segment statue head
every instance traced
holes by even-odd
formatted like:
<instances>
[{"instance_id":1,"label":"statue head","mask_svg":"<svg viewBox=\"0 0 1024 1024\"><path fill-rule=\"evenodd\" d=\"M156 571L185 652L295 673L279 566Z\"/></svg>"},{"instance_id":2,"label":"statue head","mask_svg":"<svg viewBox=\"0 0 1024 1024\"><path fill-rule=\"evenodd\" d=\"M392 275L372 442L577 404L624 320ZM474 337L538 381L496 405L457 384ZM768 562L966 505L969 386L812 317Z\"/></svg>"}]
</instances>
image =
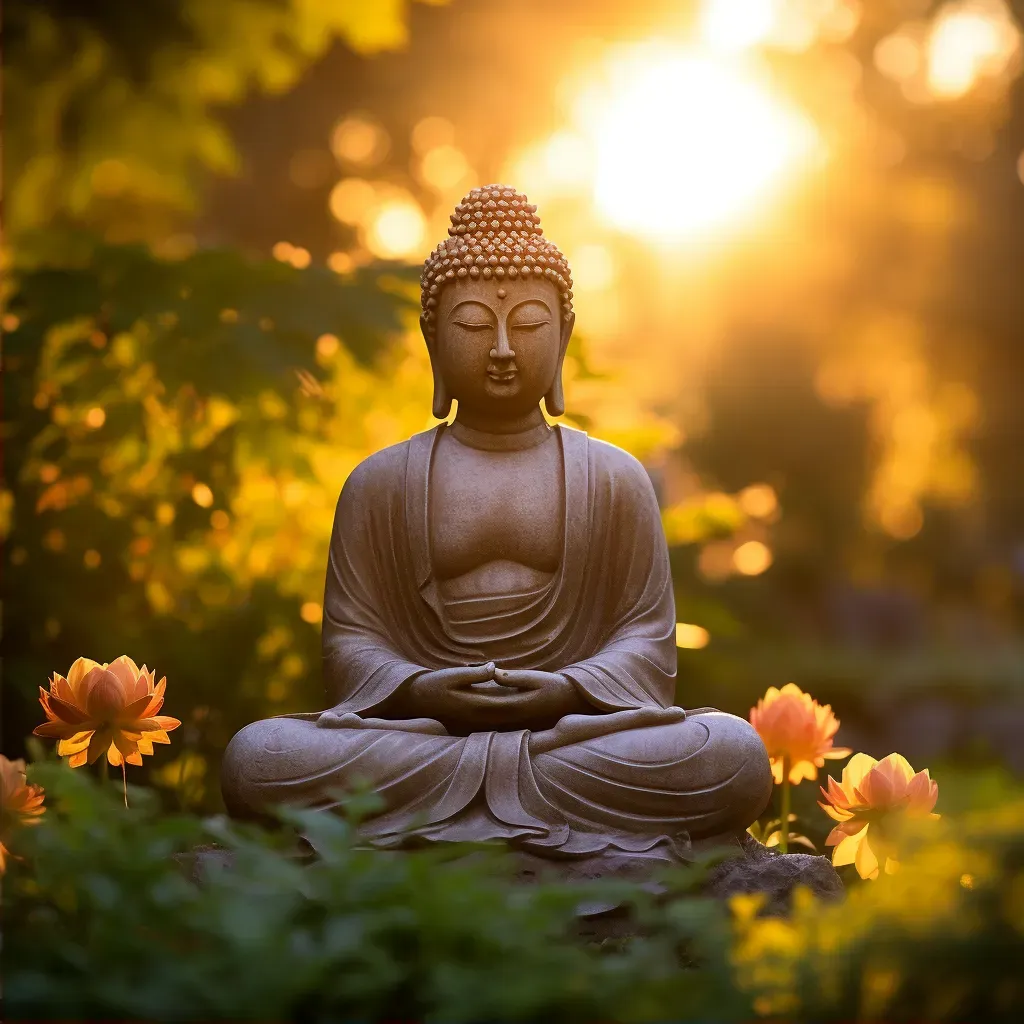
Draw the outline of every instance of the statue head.
<instances>
[{"instance_id":1,"label":"statue head","mask_svg":"<svg viewBox=\"0 0 1024 1024\"><path fill-rule=\"evenodd\" d=\"M438 419L448 416L453 398L463 407L495 418L520 416L544 401L549 415L563 414L562 365L574 323L570 271L564 255L543 236L536 210L522 194L505 185L489 185L471 191L454 210L448 237L427 258L421 278L422 296L421 326L430 355L434 381L433 413Z\"/></svg>"}]
</instances>

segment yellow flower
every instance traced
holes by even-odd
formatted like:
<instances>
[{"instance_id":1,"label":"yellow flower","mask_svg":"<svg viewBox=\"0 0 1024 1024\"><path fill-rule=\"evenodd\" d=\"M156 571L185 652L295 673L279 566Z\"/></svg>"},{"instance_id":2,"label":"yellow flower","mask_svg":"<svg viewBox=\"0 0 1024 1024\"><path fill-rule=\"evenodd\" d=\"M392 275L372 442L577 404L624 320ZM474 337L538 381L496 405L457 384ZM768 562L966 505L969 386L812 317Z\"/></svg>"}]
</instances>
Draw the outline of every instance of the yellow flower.
<instances>
[{"instance_id":1,"label":"yellow flower","mask_svg":"<svg viewBox=\"0 0 1024 1024\"><path fill-rule=\"evenodd\" d=\"M927 769L916 773L904 757L894 752L880 761L858 752L843 769L841 784L829 777L827 789L820 787L825 801L818 804L838 823L826 840L826 845L834 847L832 863L836 866L854 863L861 878L876 879L881 868L892 875L899 867L892 838L893 826L906 817L940 817L932 812L937 798L937 783L931 780Z\"/></svg>"},{"instance_id":2,"label":"yellow flower","mask_svg":"<svg viewBox=\"0 0 1024 1024\"><path fill-rule=\"evenodd\" d=\"M771 686L764 696L750 712L749 720L765 744L770 760L775 783L783 784L784 761L789 760L789 782L797 784L804 779L817 779L817 768L823 767L825 759L843 758L849 755L850 749L833 747L833 738L840 725L829 705L820 705L793 683L788 683L780 690Z\"/></svg>"},{"instance_id":3,"label":"yellow flower","mask_svg":"<svg viewBox=\"0 0 1024 1024\"><path fill-rule=\"evenodd\" d=\"M23 760L10 761L0 754L0 874L4 873L9 852L5 844L14 828L25 825L39 824L39 817L46 811L43 806L44 794L42 788L26 781L25 764Z\"/></svg>"},{"instance_id":4,"label":"yellow flower","mask_svg":"<svg viewBox=\"0 0 1024 1024\"><path fill-rule=\"evenodd\" d=\"M167 733L181 724L179 720L157 714L163 704L166 678L154 685L155 674L144 665L141 669L126 655L109 664L100 664L86 658L77 658L66 678L55 672L48 692L40 687L40 701L48 720L34 730L36 735L58 739L57 754L68 757L71 768L94 762L105 752L111 765L133 764L142 765L142 754L153 755L153 743L170 743Z\"/></svg>"}]
</instances>

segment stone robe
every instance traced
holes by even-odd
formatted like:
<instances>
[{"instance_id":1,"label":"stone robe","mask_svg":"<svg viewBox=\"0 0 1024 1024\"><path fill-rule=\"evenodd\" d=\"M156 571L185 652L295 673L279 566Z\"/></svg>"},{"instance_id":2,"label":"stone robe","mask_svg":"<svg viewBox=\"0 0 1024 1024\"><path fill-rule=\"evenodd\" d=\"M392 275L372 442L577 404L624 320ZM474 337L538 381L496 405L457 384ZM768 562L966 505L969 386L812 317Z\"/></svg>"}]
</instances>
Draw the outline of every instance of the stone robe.
<instances>
[{"instance_id":1,"label":"stone robe","mask_svg":"<svg viewBox=\"0 0 1024 1024\"><path fill-rule=\"evenodd\" d=\"M379 846L413 841L503 839L547 856L591 854L607 850L683 853L690 839L735 835L756 819L770 797L772 782L765 748L746 721L709 709L687 712L674 706L676 652L674 602L666 548L653 489L643 468L628 453L567 427L557 427L564 477L563 554L551 582L532 593L482 600L449 616L432 571L429 545L430 465L443 425L367 458L350 476L339 499L327 571L323 626L324 674L333 713L286 716L256 723L236 735L224 757L224 794L230 810L243 814L277 802L330 807L356 779L370 785L384 801L384 811L363 825L363 832ZM547 732L493 731L454 736L432 718L400 721L374 715L403 683L427 669L492 661L503 667L556 671L569 678L594 714L568 716Z\"/></svg>"}]
</instances>

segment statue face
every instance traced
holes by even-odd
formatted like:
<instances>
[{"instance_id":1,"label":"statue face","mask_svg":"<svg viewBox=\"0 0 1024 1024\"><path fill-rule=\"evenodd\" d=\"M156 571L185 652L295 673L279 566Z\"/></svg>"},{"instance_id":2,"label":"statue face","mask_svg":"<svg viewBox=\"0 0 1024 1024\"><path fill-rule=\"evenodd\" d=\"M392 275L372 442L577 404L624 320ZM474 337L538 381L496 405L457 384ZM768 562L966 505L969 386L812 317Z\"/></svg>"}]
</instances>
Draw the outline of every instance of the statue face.
<instances>
[{"instance_id":1,"label":"statue face","mask_svg":"<svg viewBox=\"0 0 1024 1024\"><path fill-rule=\"evenodd\" d=\"M554 284L546 279L518 278L500 280L468 279L451 282L440 293L431 358L449 393L461 406L484 415L499 417L521 415L536 407L553 385L572 326L561 320L559 294Z\"/></svg>"}]
</instances>

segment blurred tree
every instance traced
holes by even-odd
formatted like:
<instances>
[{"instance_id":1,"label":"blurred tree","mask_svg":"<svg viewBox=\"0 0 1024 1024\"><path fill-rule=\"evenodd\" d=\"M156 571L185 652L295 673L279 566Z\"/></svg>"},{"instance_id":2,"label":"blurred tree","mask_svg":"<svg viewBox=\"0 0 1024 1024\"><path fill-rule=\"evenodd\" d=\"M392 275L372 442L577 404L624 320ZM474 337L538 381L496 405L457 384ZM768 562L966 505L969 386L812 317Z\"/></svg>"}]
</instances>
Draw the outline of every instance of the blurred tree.
<instances>
[{"instance_id":1,"label":"blurred tree","mask_svg":"<svg viewBox=\"0 0 1024 1024\"><path fill-rule=\"evenodd\" d=\"M5 598L3 750L15 757L38 717L35 688L81 653L108 661L125 651L168 675L174 710L185 722L176 758L159 771L188 802L217 805L207 769L234 730L260 714L319 703L319 624L325 554L337 495L348 471L367 454L427 425L430 379L415 331L417 290L407 267L380 265L341 277L328 270L250 259L230 250L201 250L184 234L203 172L235 170L236 154L218 113L252 89L284 90L336 38L365 54L400 45L405 37L404 3L161 0L145 8L111 0L86 6L52 0L8 5L4 14L8 259L16 271L5 281L4 342L5 396L3 521Z\"/></svg>"},{"instance_id":2,"label":"blurred tree","mask_svg":"<svg viewBox=\"0 0 1024 1024\"><path fill-rule=\"evenodd\" d=\"M86 5L69 0L12 0L4 9L5 207L8 242L53 253L55 228L74 226L101 231L109 241L158 240L195 209L197 176L202 172L230 173L238 169L237 151L219 116L223 106L238 103L253 89L278 93L292 86L301 73L337 39L367 55L404 44L406 0L217 0L155 0L142 6L121 0L97 0Z\"/></svg>"}]
</instances>

